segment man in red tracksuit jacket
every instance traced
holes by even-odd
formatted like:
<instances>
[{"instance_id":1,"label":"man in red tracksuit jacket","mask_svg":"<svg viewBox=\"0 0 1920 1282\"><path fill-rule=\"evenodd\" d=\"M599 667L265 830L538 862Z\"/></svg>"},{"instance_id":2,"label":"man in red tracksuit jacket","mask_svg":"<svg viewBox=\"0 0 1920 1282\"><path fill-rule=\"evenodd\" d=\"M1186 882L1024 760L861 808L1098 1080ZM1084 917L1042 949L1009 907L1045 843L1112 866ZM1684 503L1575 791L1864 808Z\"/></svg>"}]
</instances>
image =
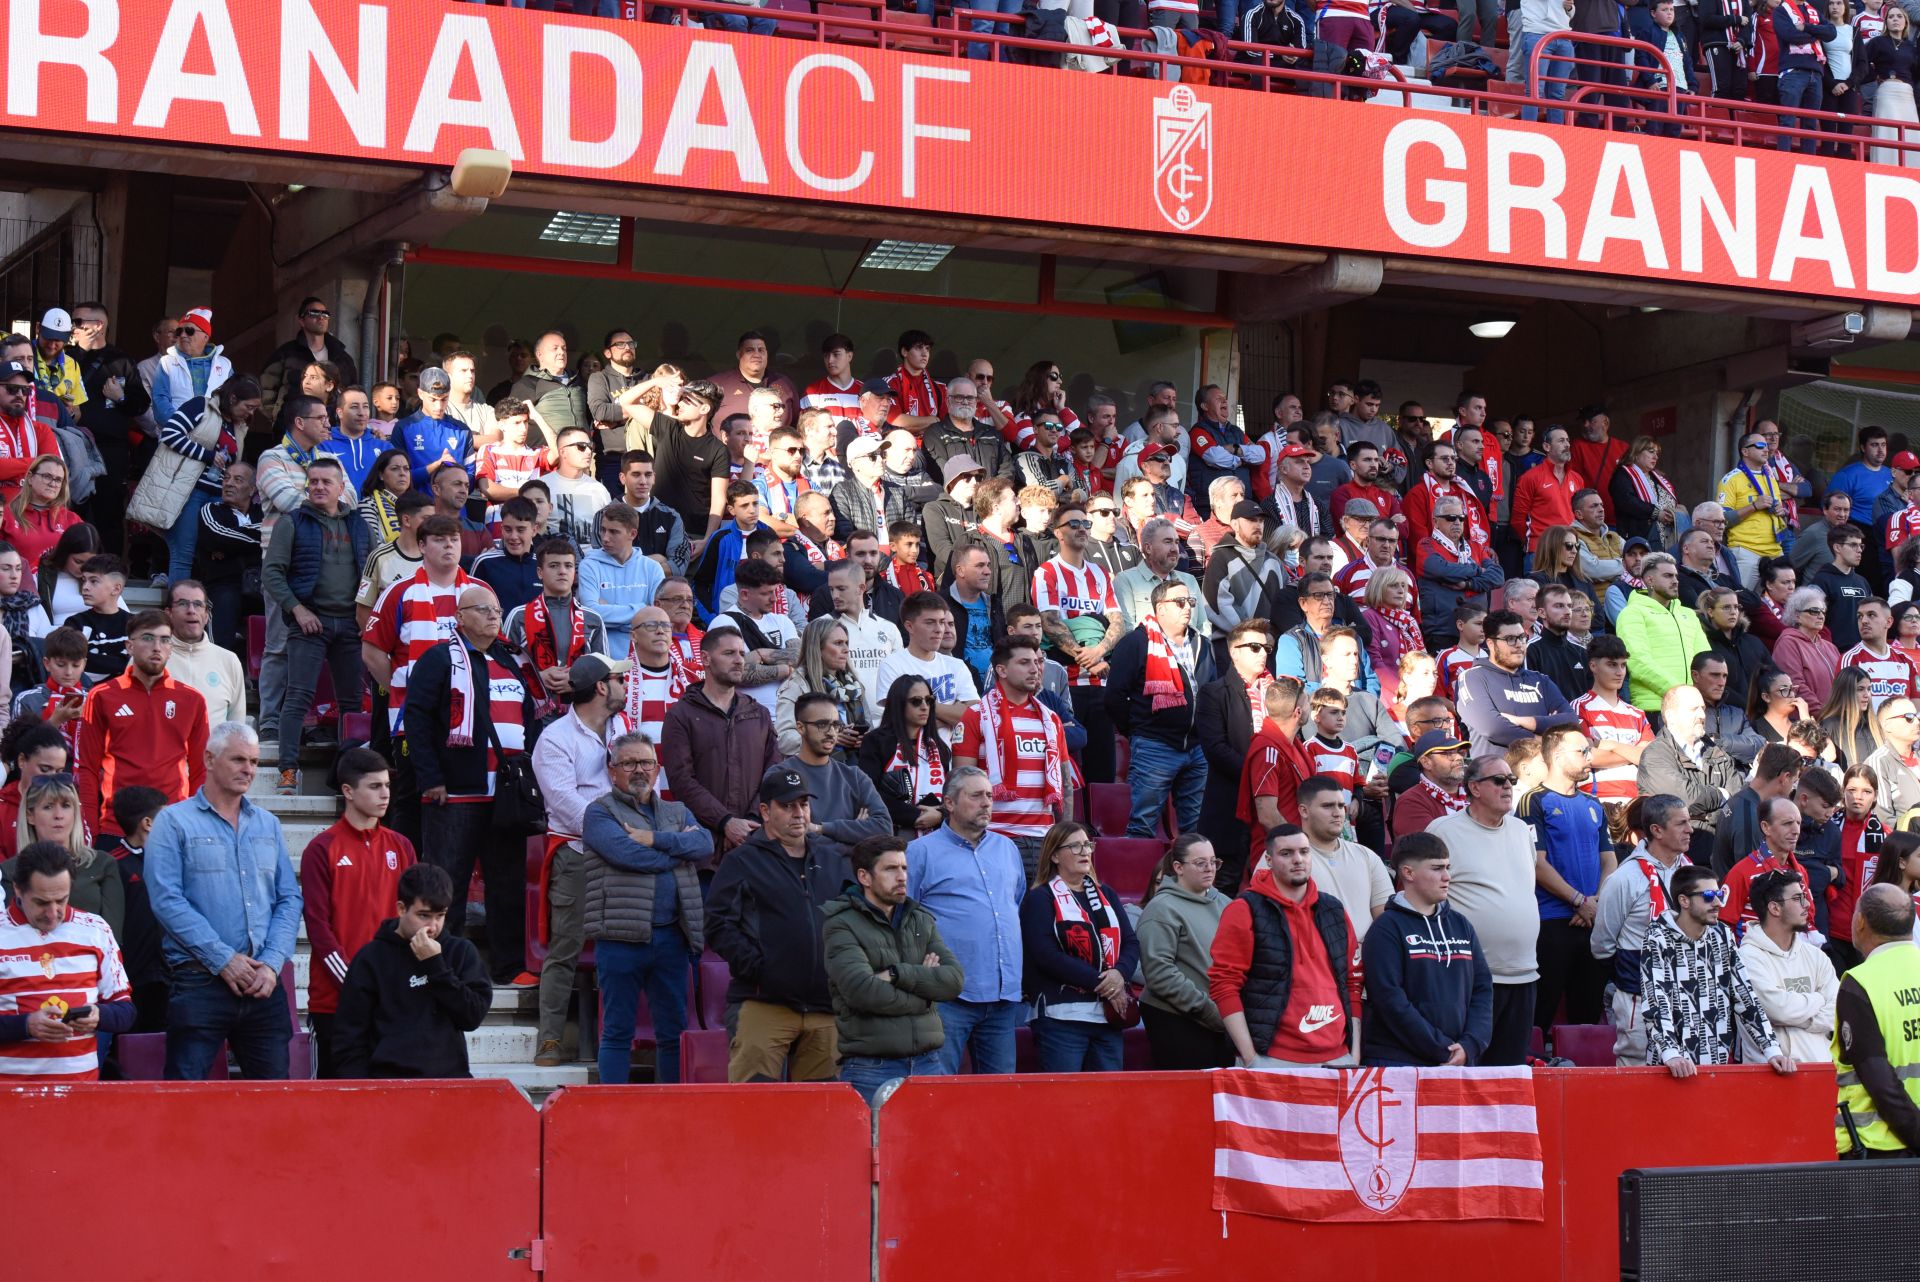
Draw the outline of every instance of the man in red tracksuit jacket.
<instances>
[{"instance_id":1,"label":"man in red tracksuit jacket","mask_svg":"<svg viewBox=\"0 0 1920 1282\"><path fill-rule=\"evenodd\" d=\"M110 802L119 789L135 785L157 788L171 804L184 801L200 789L206 777L206 749L210 731L205 700L198 690L174 679L165 671L172 641L171 622L164 612L149 610L135 614L128 623L128 664L124 672L89 688L82 715L76 781L85 825L95 836L122 836Z\"/></svg>"},{"instance_id":2,"label":"man in red tracksuit jacket","mask_svg":"<svg viewBox=\"0 0 1920 1282\"><path fill-rule=\"evenodd\" d=\"M382 922L392 915L400 875L417 860L410 841L381 824L390 802L390 770L386 760L371 749L355 748L341 755L336 775L346 806L342 818L308 844L300 861L304 916L311 947L308 1011L314 1028L318 1076L335 1078L333 1027L342 981L355 954L372 940Z\"/></svg>"}]
</instances>

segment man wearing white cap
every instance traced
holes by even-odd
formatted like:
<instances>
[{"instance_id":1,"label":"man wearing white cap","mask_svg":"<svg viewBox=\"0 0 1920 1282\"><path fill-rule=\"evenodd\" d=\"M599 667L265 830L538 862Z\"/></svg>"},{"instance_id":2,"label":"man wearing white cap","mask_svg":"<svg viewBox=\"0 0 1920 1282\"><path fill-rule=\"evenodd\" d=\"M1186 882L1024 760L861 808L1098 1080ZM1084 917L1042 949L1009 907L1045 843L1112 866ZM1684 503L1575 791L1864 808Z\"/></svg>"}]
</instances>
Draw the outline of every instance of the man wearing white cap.
<instances>
[{"instance_id":1,"label":"man wearing white cap","mask_svg":"<svg viewBox=\"0 0 1920 1282\"><path fill-rule=\"evenodd\" d=\"M35 347L36 377L41 386L64 403L69 413L76 418L88 398L79 367L73 358L65 354L65 347L72 337L73 321L67 310L56 307L45 312L40 322Z\"/></svg>"}]
</instances>

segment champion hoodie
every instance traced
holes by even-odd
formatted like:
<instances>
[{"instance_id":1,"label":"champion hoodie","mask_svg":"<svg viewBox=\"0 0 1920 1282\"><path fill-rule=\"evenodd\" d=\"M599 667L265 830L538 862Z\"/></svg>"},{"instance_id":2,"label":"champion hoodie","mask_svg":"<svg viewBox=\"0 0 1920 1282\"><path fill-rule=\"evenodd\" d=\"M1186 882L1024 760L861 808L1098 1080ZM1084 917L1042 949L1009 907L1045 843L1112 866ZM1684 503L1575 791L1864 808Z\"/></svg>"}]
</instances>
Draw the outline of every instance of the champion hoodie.
<instances>
[{"instance_id":1,"label":"champion hoodie","mask_svg":"<svg viewBox=\"0 0 1920 1282\"><path fill-rule=\"evenodd\" d=\"M1362 1030L1362 1063L1371 1066L1441 1066L1448 1060L1450 1044L1462 1045L1468 1066L1477 1063L1490 1038L1492 1021L1492 976L1471 922L1443 902L1430 914L1421 914L1397 892L1368 930L1362 949L1366 999Z\"/></svg>"}]
</instances>

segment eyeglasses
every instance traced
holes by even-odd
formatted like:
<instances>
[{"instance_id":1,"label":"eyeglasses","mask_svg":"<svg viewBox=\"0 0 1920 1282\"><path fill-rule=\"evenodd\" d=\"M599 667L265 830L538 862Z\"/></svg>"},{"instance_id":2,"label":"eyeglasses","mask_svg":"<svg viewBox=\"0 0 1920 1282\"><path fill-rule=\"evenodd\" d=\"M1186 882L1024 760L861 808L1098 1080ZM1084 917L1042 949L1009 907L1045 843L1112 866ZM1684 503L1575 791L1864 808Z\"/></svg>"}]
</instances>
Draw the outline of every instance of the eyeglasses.
<instances>
[{"instance_id":1,"label":"eyeglasses","mask_svg":"<svg viewBox=\"0 0 1920 1282\"><path fill-rule=\"evenodd\" d=\"M1302 595L1302 600L1313 601L1331 601L1337 598L1337 593L1330 591L1310 591Z\"/></svg>"},{"instance_id":2,"label":"eyeglasses","mask_svg":"<svg viewBox=\"0 0 1920 1282\"><path fill-rule=\"evenodd\" d=\"M575 441L563 443L561 448L566 449L574 449L590 451L591 447L590 443Z\"/></svg>"},{"instance_id":3,"label":"eyeglasses","mask_svg":"<svg viewBox=\"0 0 1920 1282\"><path fill-rule=\"evenodd\" d=\"M635 630L651 632L658 631L671 631L671 621L651 621L653 622L636 623L631 626Z\"/></svg>"},{"instance_id":4,"label":"eyeglasses","mask_svg":"<svg viewBox=\"0 0 1920 1282\"><path fill-rule=\"evenodd\" d=\"M1267 653L1273 648L1264 642L1243 642L1235 644L1232 648L1236 650L1242 650L1261 653Z\"/></svg>"},{"instance_id":5,"label":"eyeglasses","mask_svg":"<svg viewBox=\"0 0 1920 1282\"><path fill-rule=\"evenodd\" d=\"M654 604L664 607L679 605L691 605L694 598L689 594L677 594L675 595L664 595L656 596Z\"/></svg>"},{"instance_id":6,"label":"eyeglasses","mask_svg":"<svg viewBox=\"0 0 1920 1282\"><path fill-rule=\"evenodd\" d=\"M1179 865L1192 867L1198 870L1207 870L1214 869L1220 866L1220 860L1210 857L1202 857L1174 861Z\"/></svg>"},{"instance_id":7,"label":"eyeglasses","mask_svg":"<svg viewBox=\"0 0 1920 1282\"><path fill-rule=\"evenodd\" d=\"M1197 604L1192 596L1164 597L1159 604L1171 605L1179 608L1192 609Z\"/></svg>"},{"instance_id":8,"label":"eyeglasses","mask_svg":"<svg viewBox=\"0 0 1920 1282\"><path fill-rule=\"evenodd\" d=\"M1892 713L1888 714L1890 719L1896 719L1906 721L1913 721L1920 720L1920 713L1910 712L1904 713Z\"/></svg>"},{"instance_id":9,"label":"eyeglasses","mask_svg":"<svg viewBox=\"0 0 1920 1282\"><path fill-rule=\"evenodd\" d=\"M975 403L979 399L977 395L955 394L949 394L948 399L951 404L962 404Z\"/></svg>"},{"instance_id":10,"label":"eyeglasses","mask_svg":"<svg viewBox=\"0 0 1920 1282\"><path fill-rule=\"evenodd\" d=\"M1464 514L1436 514L1434 519L1442 521L1464 521Z\"/></svg>"},{"instance_id":11,"label":"eyeglasses","mask_svg":"<svg viewBox=\"0 0 1920 1282\"><path fill-rule=\"evenodd\" d=\"M838 717L801 721L797 723L804 727L817 730L822 729L837 729L844 724Z\"/></svg>"},{"instance_id":12,"label":"eyeglasses","mask_svg":"<svg viewBox=\"0 0 1920 1282\"><path fill-rule=\"evenodd\" d=\"M496 606L462 606L458 608L460 612L469 612L474 613L484 618L502 618L502 610Z\"/></svg>"},{"instance_id":13,"label":"eyeglasses","mask_svg":"<svg viewBox=\"0 0 1920 1282\"><path fill-rule=\"evenodd\" d=\"M1711 905L1721 902L1726 899L1726 893L1724 889L1714 889L1712 890L1703 890L1694 892L1694 896Z\"/></svg>"},{"instance_id":14,"label":"eyeglasses","mask_svg":"<svg viewBox=\"0 0 1920 1282\"><path fill-rule=\"evenodd\" d=\"M175 639L171 634L158 634L150 632L144 632L131 637L132 641L145 645L168 646L172 645Z\"/></svg>"},{"instance_id":15,"label":"eyeglasses","mask_svg":"<svg viewBox=\"0 0 1920 1282\"><path fill-rule=\"evenodd\" d=\"M300 314L306 318L330 318L331 314L327 309L307 309Z\"/></svg>"},{"instance_id":16,"label":"eyeglasses","mask_svg":"<svg viewBox=\"0 0 1920 1282\"><path fill-rule=\"evenodd\" d=\"M640 770L651 770L659 768L657 759L648 758L639 760L616 760L610 763L609 769L629 772Z\"/></svg>"},{"instance_id":17,"label":"eyeglasses","mask_svg":"<svg viewBox=\"0 0 1920 1282\"><path fill-rule=\"evenodd\" d=\"M1824 616L1827 612L1826 607L1803 607L1800 612L1802 615L1817 615Z\"/></svg>"},{"instance_id":18,"label":"eyeglasses","mask_svg":"<svg viewBox=\"0 0 1920 1282\"><path fill-rule=\"evenodd\" d=\"M1074 854L1091 851L1094 843L1084 840L1079 840L1072 842L1064 843L1056 848L1055 854L1069 853Z\"/></svg>"},{"instance_id":19,"label":"eyeglasses","mask_svg":"<svg viewBox=\"0 0 1920 1282\"><path fill-rule=\"evenodd\" d=\"M1089 516L1096 517L1106 516L1110 517L1116 515L1117 509L1114 507L1109 506L1089 509Z\"/></svg>"},{"instance_id":20,"label":"eyeglasses","mask_svg":"<svg viewBox=\"0 0 1920 1282\"><path fill-rule=\"evenodd\" d=\"M185 611L204 611L208 609L208 602L204 600L183 598L176 597L173 601L171 607Z\"/></svg>"},{"instance_id":21,"label":"eyeglasses","mask_svg":"<svg viewBox=\"0 0 1920 1282\"><path fill-rule=\"evenodd\" d=\"M192 335L198 331L192 327L181 327L173 330L172 333L174 337L183 337Z\"/></svg>"},{"instance_id":22,"label":"eyeglasses","mask_svg":"<svg viewBox=\"0 0 1920 1282\"><path fill-rule=\"evenodd\" d=\"M625 339L623 340L616 340L608 345L610 349L634 349L637 343L631 339Z\"/></svg>"},{"instance_id":23,"label":"eyeglasses","mask_svg":"<svg viewBox=\"0 0 1920 1282\"><path fill-rule=\"evenodd\" d=\"M1494 637L1490 639L1497 643L1513 645L1524 644L1527 636L1523 634L1505 634Z\"/></svg>"}]
</instances>

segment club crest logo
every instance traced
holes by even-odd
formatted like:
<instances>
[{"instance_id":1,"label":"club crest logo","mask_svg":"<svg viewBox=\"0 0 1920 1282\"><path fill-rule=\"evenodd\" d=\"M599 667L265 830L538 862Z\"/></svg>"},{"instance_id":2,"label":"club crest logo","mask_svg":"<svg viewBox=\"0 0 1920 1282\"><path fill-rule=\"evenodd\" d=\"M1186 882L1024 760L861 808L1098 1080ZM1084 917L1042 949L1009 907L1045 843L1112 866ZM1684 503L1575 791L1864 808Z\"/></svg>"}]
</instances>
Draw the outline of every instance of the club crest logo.
<instances>
[{"instance_id":1,"label":"club crest logo","mask_svg":"<svg viewBox=\"0 0 1920 1282\"><path fill-rule=\"evenodd\" d=\"M1177 230L1193 230L1208 214L1212 201L1213 149L1211 105L1198 100L1190 88L1181 84L1153 102L1153 117L1156 205L1163 217Z\"/></svg>"},{"instance_id":2,"label":"club crest logo","mask_svg":"<svg viewBox=\"0 0 1920 1282\"><path fill-rule=\"evenodd\" d=\"M1362 1205L1383 1215L1400 1203L1411 1184L1417 1158L1417 1077L1414 1069L1389 1071L1376 1068L1342 1072L1338 1137L1341 1159L1348 1182Z\"/></svg>"}]
</instances>

